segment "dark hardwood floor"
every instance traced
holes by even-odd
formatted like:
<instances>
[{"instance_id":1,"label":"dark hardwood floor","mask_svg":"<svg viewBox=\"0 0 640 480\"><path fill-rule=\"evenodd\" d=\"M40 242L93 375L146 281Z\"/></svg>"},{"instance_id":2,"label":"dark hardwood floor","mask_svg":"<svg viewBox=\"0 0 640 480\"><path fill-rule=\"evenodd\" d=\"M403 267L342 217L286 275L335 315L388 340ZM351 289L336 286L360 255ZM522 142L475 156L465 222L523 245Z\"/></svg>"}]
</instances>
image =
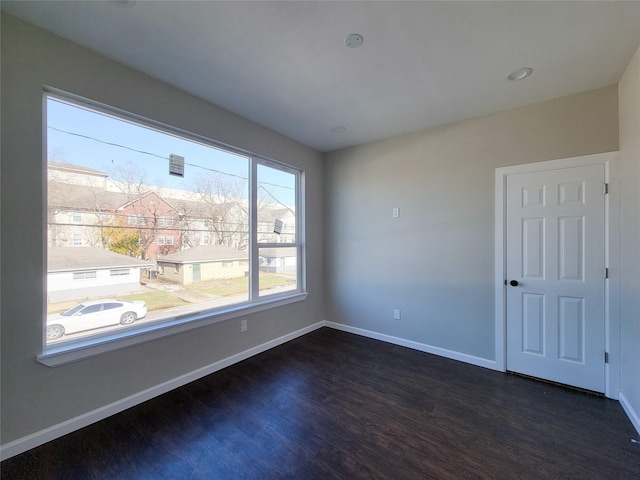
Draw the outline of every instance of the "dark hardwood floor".
<instances>
[{"instance_id":1,"label":"dark hardwood floor","mask_svg":"<svg viewBox=\"0 0 640 480\"><path fill-rule=\"evenodd\" d=\"M1 463L2 479L409 479L640 479L640 445L630 442L637 434L617 402L533 380L492 371L346 333L324 328Z\"/></svg>"}]
</instances>

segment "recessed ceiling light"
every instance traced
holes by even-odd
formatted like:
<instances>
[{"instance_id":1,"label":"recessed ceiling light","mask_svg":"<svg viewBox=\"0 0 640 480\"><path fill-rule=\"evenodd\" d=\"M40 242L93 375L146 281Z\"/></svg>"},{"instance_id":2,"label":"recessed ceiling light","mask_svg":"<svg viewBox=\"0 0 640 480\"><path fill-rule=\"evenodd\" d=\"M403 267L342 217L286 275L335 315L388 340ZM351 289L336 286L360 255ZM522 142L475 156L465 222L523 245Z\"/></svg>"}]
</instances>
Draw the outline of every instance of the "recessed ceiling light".
<instances>
[{"instance_id":1,"label":"recessed ceiling light","mask_svg":"<svg viewBox=\"0 0 640 480\"><path fill-rule=\"evenodd\" d=\"M352 48L356 48L360 47L363 43L364 40L362 35L358 34L351 34L346 37L344 42L347 47Z\"/></svg>"},{"instance_id":2,"label":"recessed ceiling light","mask_svg":"<svg viewBox=\"0 0 640 480\"><path fill-rule=\"evenodd\" d=\"M342 133L346 131L346 127L341 125L339 125L331 128L331 131L335 133Z\"/></svg>"},{"instance_id":3,"label":"recessed ceiling light","mask_svg":"<svg viewBox=\"0 0 640 480\"><path fill-rule=\"evenodd\" d=\"M533 70L532 68L528 67L523 67L518 69L517 69L509 73L506 77L509 81L518 81L526 78L532 74Z\"/></svg>"}]
</instances>

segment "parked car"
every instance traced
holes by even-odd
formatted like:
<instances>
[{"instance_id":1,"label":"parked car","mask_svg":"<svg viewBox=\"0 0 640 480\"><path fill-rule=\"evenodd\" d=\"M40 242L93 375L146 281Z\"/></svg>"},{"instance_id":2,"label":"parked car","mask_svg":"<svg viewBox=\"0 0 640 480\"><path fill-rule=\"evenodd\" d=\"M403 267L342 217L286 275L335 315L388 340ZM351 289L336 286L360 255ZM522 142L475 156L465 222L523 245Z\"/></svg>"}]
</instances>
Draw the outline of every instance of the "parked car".
<instances>
[{"instance_id":1,"label":"parked car","mask_svg":"<svg viewBox=\"0 0 640 480\"><path fill-rule=\"evenodd\" d=\"M147 315L147 308L144 301L123 301L112 299L84 302L60 314L48 316L47 321L47 340L57 339L64 335L118 324L129 325Z\"/></svg>"}]
</instances>

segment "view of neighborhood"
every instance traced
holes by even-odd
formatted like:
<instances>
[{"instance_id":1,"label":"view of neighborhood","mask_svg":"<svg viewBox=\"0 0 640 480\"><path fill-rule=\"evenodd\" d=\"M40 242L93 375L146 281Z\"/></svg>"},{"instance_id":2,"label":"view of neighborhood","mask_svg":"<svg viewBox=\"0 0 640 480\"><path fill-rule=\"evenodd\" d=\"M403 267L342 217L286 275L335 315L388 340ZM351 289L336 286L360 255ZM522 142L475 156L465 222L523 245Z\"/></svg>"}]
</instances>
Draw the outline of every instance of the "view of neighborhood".
<instances>
[{"instance_id":1,"label":"view of neighborhood","mask_svg":"<svg viewBox=\"0 0 640 480\"><path fill-rule=\"evenodd\" d=\"M157 161L149 166L146 157L166 139L145 139L144 149L124 141L133 135L167 137L174 143L166 148L187 150L194 142L55 100L49 99L47 247L48 342L64 340L131 325L244 302L250 299L250 245L249 164L246 157L198 144L197 149L208 149L207 155L198 159L187 157L192 174L182 187L153 185L146 178L168 172L168 163ZM296 174L263 164L257 164L257 227L254 233L258 246L259 296L298 288L295 197L297 182ZM108 131L85 120L91 114L90 121L107 122ZM135 307L145 306L136 313L133 305L126 311L127 302L138 302ZM69 117L78 117L76 125L68 126ZM105 137L117 134L121 144ZM98 156L106 169L96 168ZM67 122L64 130L55 126Z\"/></svg>"}]
</instances>

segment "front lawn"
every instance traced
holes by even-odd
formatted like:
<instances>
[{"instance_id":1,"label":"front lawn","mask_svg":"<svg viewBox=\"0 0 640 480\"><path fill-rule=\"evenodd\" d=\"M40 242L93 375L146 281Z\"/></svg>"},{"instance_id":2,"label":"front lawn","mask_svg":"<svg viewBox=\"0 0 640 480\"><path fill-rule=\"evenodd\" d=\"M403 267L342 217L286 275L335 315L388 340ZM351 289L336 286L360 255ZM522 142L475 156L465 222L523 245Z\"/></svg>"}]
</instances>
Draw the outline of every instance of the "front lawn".
<instances>
[{"instance_id":1,"label":"front lawn","mask_svg":"<svg viewBox=\"0 0 640 480\"><path fill-rule=\"evenodd\" d=\"M248 292L248 278L241 277L241 278L224 279L216 280L210 280L194 284L183 286L190 289L212 294L219 296L228 296ZM280 286L295 285L295 280L286 277L275 275L270 275L260 275L260 291Z\"/></svg>"},{"instance_id":2,"label":"front lawn","mask_svg":"<svg viewBox=\"0 0 640 480\"><path fill-rule=\"evenodd\" d=\"M175 295L175 293L162 290L155 290L142 293L133 294L121 297L120 299L126 301L142 300L145 301L148 311L155 311L189 304L182 300Z\"/></svg>"}]
</instances>

